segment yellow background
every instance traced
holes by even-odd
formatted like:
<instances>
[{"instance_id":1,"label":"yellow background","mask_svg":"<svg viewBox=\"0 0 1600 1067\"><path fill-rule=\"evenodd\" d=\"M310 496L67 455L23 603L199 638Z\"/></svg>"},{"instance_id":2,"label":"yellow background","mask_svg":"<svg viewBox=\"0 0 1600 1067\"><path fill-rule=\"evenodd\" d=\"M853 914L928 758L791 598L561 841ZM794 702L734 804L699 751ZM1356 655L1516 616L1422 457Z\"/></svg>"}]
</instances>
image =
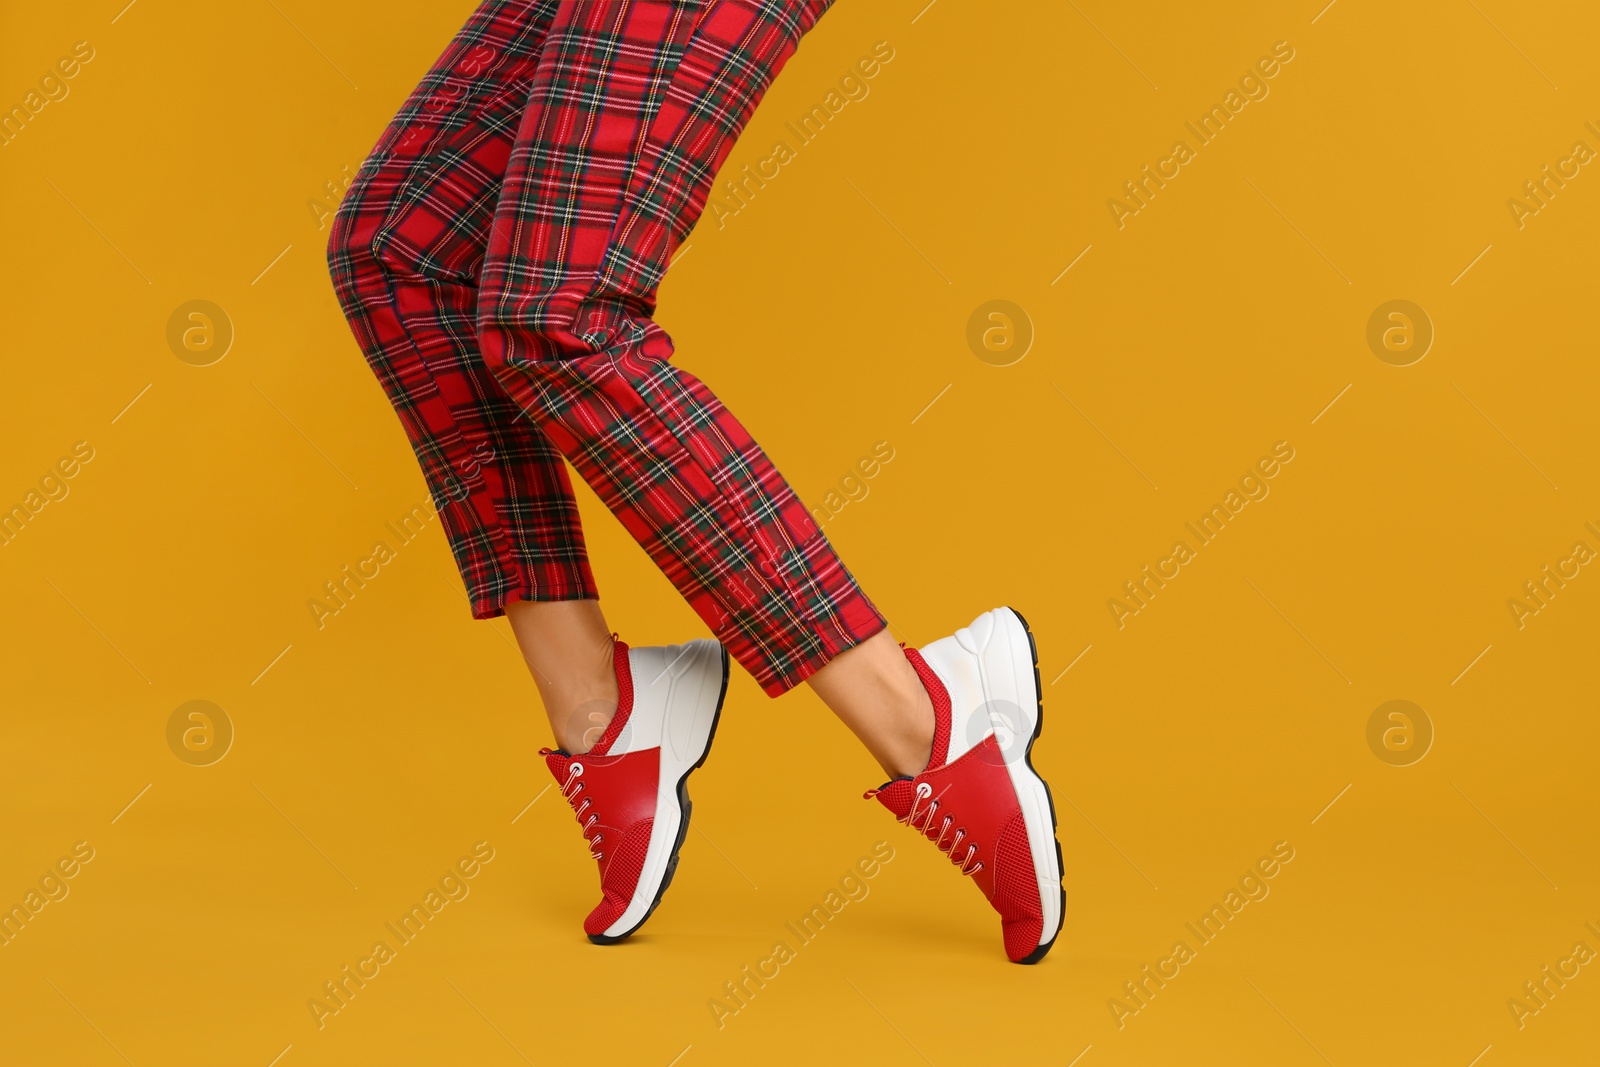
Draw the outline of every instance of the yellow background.
<instances>
[{"instance_id":1,"label":"yellow background","mask_svg":"<svg viewBox=\"0 0 1600 1067\"><path fill-rule=\"evenodd\" d=\"M472 623L436 521L319 632L306 603L427 495L409 448L333 300L314 201L353 169L473 5L467 2L90 0L0 7L0 103L9 108L81 39L97 54L0 156L7 387L0 396L0 504L16 504L80 440L96 455L0 554L5 623L2 902L18 900L79 840L96 855L0 956L0 1062L32 1064L709 1063L1580 1064L1600 1058L1600 966L1591 963L1520 1030L1506 1002L1600 927L1596 698L1600 578L1588 566L1520 630L1506 602L1600 526L1593 312L1600 181L1587 166L1519 230L1506 202L1600 123L1593 10L1573 2L1151 4L840 0L782 75L728 166L754 162L881 40L896 58L740 215L700 225L662 291L661 317L690 367L736 410L812 506L882 440L896 456L825 529L904 640L926 643L1000 602L1021 608L1039 637L1048 721L1034 756L1056 792L1069 902L1063 936L1039 968L1007 965L993 914L940 855L858 797L877 769L807 690L770 703L736 670L716 751L693 783L695 826L665 905L632 943L602 951L580 936L596 877L562 802L534 754L548 730L504 622ZM703 628L586 488L582 500L608 618L634 644L682 641ZM496 850L470 888L319 1031L307 1004L480 839ZM1296 450L1270 487L1119 631L1106 604L1280 440ZM881 839L898 851L855 902L721 1030L707 1005ZM1280 840L1296 850L1271 887L1119 1030L1107 1005ZM1120 231L1106 204L1283 39L1295 58ZM1420 363L1388 366L1366 346L1367 317L1391 298L1422 306L1437 337ZM231 352L207 368L179 361L164 338L174 308L213 300L237 330ZM199 698L223 708L237 735L220 763L186 766L166 744L173 709ZM1024 360L997 368L968 349L968 318L993 298L1024 308L1037 334ZM1420 763L1392 767L1367 747L1368 717L1395 698L1421 706L1436 734Z\"/></svg>"}]
</instances>

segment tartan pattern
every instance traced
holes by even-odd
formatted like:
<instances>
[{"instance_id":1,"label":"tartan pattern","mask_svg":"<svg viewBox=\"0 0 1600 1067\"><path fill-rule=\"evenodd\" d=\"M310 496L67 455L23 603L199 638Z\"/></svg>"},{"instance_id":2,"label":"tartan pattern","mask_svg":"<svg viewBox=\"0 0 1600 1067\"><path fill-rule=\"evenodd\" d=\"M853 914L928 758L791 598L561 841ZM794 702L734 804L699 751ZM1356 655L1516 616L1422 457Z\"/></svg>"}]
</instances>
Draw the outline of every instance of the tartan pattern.
<instances>
[{"instance_id":1,"label":"tartan pattern","mask_svg":"<svg viewBox=\"0 0 1600 1067\"><path fill-rule=\"evenodd\" d=\"M557 7L555 1L493 0L481 5L399 112L355 177L333 223L328 253L335 289L355 336L396 411L416 453L477 618L497 616L510 599L580 599L596 595L577 510L559 451L503 392L482 361L477 340L478 277L503 178L537 63Z\"/></svg>"},{"instance_id":2,"label":"tartan pattern","mask_svg":"<svg viewBox=\"0 0 1600 1067\"><path fill-rule=\"evenodd\" d=\"M492 0L483 4L385 134L345 200L330 252L337 288L362 347L396 406L436 497L459 482L468 488L446 528L479 618L500 614L508 596L553 599L596 596L560 455L567 458L764 690L776 696L885 625L791 489L741 424L695 376L671 365L672 341L652 319L660 277L705 206L713 179L766 88L832 0ZM484 441L494 453L477 463L478 484L454 474ZM476 331L465 309L476 295Z\"/></svg>"}]
</instances>

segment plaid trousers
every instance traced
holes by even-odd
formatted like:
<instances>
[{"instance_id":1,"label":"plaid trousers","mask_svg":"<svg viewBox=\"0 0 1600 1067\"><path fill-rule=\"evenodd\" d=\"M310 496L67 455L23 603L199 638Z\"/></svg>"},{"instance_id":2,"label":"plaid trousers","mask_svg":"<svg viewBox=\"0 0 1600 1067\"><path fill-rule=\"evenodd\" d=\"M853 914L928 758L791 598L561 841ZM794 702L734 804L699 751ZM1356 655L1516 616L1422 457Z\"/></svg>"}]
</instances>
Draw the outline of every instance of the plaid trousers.
<instances>
[{"instance_id":1,"label":"plaid trousers","mask_svg":"<svg viewBox=\"0 0 1600 1067\"><path fill-rule=\"evenodd\" d=\"M359 344L393 404L418 458L478 619L499 616L509 601L597 598L564 456L767 693L776 696L886 625L796 496L752 437L700 380L670 363L673 342L652 319L660 277L707 203L713 179L766 88L832 0L486 0L400 110L359 172L335 218L328 252L335 289Z\"/></svg>"}]
</instances>

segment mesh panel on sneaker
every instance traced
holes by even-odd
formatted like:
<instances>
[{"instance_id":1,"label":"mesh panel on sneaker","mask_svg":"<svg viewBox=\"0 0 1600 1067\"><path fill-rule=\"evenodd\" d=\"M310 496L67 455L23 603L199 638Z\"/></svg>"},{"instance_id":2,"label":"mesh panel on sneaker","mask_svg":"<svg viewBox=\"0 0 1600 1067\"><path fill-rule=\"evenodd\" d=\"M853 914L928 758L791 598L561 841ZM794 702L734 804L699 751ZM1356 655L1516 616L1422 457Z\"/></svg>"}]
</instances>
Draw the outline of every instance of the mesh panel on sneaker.
<instances>
[{"instance_id":1,"label":"mesh panel on sneaker","mask_svg":"<svg viewBox=\"0 0 1600 1067\"><path fill-rule=\"evenodd\" d=\"M613 634L613 664L618 684L619 694L617 707L612 719L599 739L590 749L590 754L598 756L607 754L630 717L633 701L633 686L627 645Z\"/></svg>"},{"instance_id":2,"label":"mesh panel on sneaker","mask_svg":"<svg viewBox=\"0 0 1600 1067\"><path fill-rule=\"evenodd\" d=\"M608 838L606 858L599 862L603 893L603 899L586 918L584 925L585 932L590 935L601 935L626 911L639 880L650 841L653 819L645 819L633 828L611 852Z\"/></svg>"},{"instance_id":3,"label":"mesh panel on sneaker","mask_svg":"<svg viewBox=\"0 0 1600 1067\"><path fill-rule=\"evenodd\" d=\"M1038 947L1043 928L1042 906L1024 817L1020 809L1008 820L995 845L994 893L992 903L1001 915L1006 949L1009 957L1014 960L1025 957Z\"/></svg>"},{"instance_id":4,"label":"mesh panel on sneaker","mask_svg":"<svg viewBox=\"0 0 1600 1067\"><path fill-rule=\"evenodd\" d=\"M906 657L916 671L933 704L934 710L934 735L931 755L928 767L935 768L943 765L947 760L951 733L951 701L947 690L917 649L903 648Z\"/></svg>"},{"instance_id":5,"label":"mesh panel on sneaker","mask_svg":"<svg viewBox=\"0 0 1600 1067\"><path fill-rule=\"evenodd\" d=\"M863 793L863 799L875 798L889 810L897 819L904 820L909 812L913 787L911 778L898 778L887 783L883 786Z\"/></svg>"}]
</instances>

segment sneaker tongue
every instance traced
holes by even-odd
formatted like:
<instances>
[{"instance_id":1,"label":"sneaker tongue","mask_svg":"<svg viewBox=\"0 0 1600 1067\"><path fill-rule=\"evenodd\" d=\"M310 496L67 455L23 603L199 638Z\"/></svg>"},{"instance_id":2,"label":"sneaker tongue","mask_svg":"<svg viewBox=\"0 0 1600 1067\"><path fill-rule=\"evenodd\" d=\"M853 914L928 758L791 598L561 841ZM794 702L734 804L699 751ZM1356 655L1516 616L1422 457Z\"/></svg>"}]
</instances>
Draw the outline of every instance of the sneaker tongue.
<instances>
[{"instance_id":1,"label":"sneaker tongue","mask_svg":"<svg viewBox=\"0 0 1600 1067\"><path fill-rule=\"evenodd\" d=\"M878 801L895 815L897 819L904 819L909 812L914 794L913 780L909 778L900 778L892 781L872 793Z\"/></svg>"},{"instance_id":2,"label":"sneaker tongue","mask_svg":"<svg viewBox=\"0 0 1600 1067\"><path fill-rule=\"evenodd\" d=\"M567 776L567 766L574 757L558 750L544 749L541 753L545 758L547 767L555 778L558 785L564 784Z\"/></svg>"}]
</instances>

